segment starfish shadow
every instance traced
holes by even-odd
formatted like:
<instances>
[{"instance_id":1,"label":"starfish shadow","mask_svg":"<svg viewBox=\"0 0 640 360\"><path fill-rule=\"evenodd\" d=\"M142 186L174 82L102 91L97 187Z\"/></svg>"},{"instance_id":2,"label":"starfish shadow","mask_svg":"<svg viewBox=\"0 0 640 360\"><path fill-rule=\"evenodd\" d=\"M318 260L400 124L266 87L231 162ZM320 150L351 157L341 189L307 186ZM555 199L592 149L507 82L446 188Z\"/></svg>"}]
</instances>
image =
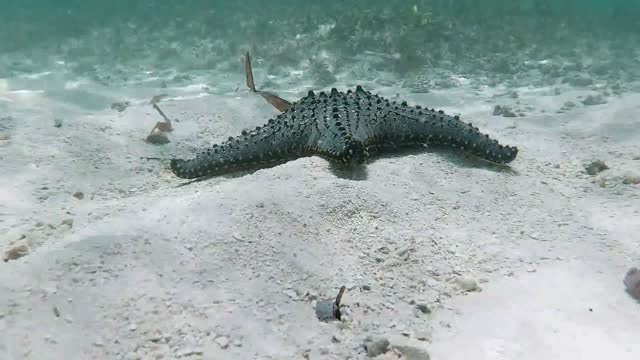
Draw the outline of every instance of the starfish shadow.
<instances>
[{"instance_id":1,"label":"starfish shadow","mask_svg":"<svg viewBox=\"0 0 640 360\"><path fill-rule=\"evenodd\" d=\"M329 166L330 170L336 177L347 180L362 181L368 179L368 172L366 164L351 166L344 165L332 162L329 162Z\"/></svg>"},{"instance_id":2,"label":"starfish shadow","mask_svg":"<svg viewBox=\"0 0 640 360\"><path fill-rule=\"evenodd\" d=\"M419 145L421 146L401 147L393 149L384 149L384 152L371 154L369 164L385 158L402 158L408 155L418 155L427 153L440 156L456 166L467 168L472 168L483 169L499 173L509 173L513 175L518 175L517 171L507 164L496 164L471 154L443 145Z\"/></svg>"},{"instance_id":3,"label":"starfish shadow","mask_svg":"<svg viewBox=\"0 0 640 360\"><path fill-rule=\"evenodd\" d=\"M180 187L195 183L197 182L209 180L215 178L233 179L243 177L254 173L260 170L272 168L282 165L289 161L284 160L276 163L257 165L259 166L254 165L250 167L235 169L233 171L220 174L213 174L197 178L183 182L174 187ZM329 161L328 160L329 169L332 173L335 176L342 179L358 181L366 180L368 176L366 164L355 166L349 166Z\"/></svg>"},{"instance_id":4,"label":"starfish shadow","mask_svg":"<svg viewBox=\"0 0 640 360\"><path fill-rule=\"evenodd\" d=\"M427 152L436 154L446 159L450 162L457 166L467 168L485 169L486 170L499 173L509 173L513 175L518 175L518 172L512 168L509 164L502 164L494 163L469 153L464 152L458 149L454 149L444 146L433 146Z\"/></svg>"},{"instance_id":5,"label":"starfish shadow","mask_svg":"<svg viewBox=\"0 0 640 360\"><path fill-rule=\"evenodd\" d=\"M209 175L201 177L196 178L179 184L174 187L180 187L192 184L197 182L209 180L214 178L218 178L233 179L242 177L248 175L253 174L260 170L272 168L276 167L283 164L288 161L283 160L283 161L267 164L257 165L253 165L234 169L233 171L216 174L216 173ZM168 165L165 167L169 168Z\"/></svg>"}]
</instances>

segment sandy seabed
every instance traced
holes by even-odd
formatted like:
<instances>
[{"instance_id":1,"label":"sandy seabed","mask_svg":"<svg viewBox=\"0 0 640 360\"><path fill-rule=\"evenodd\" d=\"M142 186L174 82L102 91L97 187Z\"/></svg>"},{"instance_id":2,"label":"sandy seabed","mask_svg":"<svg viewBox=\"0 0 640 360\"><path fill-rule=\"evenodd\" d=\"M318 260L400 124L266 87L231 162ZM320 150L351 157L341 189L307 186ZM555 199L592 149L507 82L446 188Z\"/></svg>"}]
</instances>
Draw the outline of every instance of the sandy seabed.
<instances>
[{"instance_id":1,"label":"sandy seabed","mask_svg":"<svg viewBox=\"0 0 640 360\"><path fill-rule=\"evenodd\" d=\"M265 122L278 112L256 95L242 89L236 92L203 92L199 86L124 91L77 83L58 88L35 79L0 82L0 251L20 248L26 254L18 259L0 263L0 359L363 359L376 354L378 359L590 359L639 359L640 303L625 292L622 278L629 268L640 264L640 186L629 180L640 174L640 94L631 93L608 97L605 104L586 106L580 102L592 93L587 89L509 89L466 86L414 95L402 89L363 84L369 90L459 115L502 143L519 147L520 153L509 169L492 167L458 153L432 149L388 156L369 163L360 174L345 174L318 157L303 158L270 168L225 176L183 186L162 162L140 157L189 157L198 149ZM168 94L161 108L175 122L169 145L152 145L142 141L159 118L147 100L161 91ZM334 297L344 284L343 321L320 322L313 311L316 301ZM596 175L586 174L585 165L595 160L602 160L610 168ZM493 116L494 105L508 105L525 116ZM132 104L122 112L109 108L109 102L127 100ZM279 94L294 101L306 88Z\"/></svg>"}]
</instances>

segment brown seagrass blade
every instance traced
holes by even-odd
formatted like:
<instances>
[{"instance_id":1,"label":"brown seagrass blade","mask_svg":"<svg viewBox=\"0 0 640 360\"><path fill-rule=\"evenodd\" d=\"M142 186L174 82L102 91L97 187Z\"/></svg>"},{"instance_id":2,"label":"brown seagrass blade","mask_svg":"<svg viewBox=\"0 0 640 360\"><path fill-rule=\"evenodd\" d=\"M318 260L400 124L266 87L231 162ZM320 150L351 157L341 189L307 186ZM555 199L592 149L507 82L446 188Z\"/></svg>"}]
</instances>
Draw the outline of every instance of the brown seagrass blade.
<instances>
[{"instance_id":1,"label":"brown seagrass blade","mask_svg":"<svg viewBox=\"0 0 640 360\"><path fill-rule=\"evenodd\" d=\"M244 60L246 79L246 83L249 89L253 92L257 92L268 102L277 109L282 112L292 107L292 104L288 101L276 95L267 92L256 90L253 76L251 62L249 52L247 52Z\"/></svg>"}]
</instances>

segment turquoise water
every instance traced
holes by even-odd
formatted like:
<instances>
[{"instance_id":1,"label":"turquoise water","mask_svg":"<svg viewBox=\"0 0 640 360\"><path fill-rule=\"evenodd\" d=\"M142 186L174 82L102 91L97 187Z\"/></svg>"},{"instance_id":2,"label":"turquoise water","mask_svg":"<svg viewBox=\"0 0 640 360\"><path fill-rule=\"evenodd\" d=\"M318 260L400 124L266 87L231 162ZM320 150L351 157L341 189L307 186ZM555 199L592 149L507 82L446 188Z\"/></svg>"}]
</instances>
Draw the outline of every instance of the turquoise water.
<instances>
[{"instance_id":1,"label":"turquoise water","mask_svg":"<svg viewBox=\"0 0 640 360\"><path fill-rule=\"evenodd\" d=\"M607 1L555 0L489 1L464 0L374 1L208 1L204 0L156 1L5 0L0 17L0 78L22 73L37 72L63 62L69 72L105 83L119 83L149 69L183 75L206 71L233 72L238 71L238 57L250 50L267 73L280 77L305 66L314 69L308 72L309 80L323 86L334 83L342 77L361 77L376 71L388 72L398 76L414 78L426 68L459 73L471 77L497 77L498 82L526 72L524 63L554 58L607 78L636 79L640 44L640 2L617 0ZM559 69L545 69L555 78Z\"/></svg>"}]
</instances>

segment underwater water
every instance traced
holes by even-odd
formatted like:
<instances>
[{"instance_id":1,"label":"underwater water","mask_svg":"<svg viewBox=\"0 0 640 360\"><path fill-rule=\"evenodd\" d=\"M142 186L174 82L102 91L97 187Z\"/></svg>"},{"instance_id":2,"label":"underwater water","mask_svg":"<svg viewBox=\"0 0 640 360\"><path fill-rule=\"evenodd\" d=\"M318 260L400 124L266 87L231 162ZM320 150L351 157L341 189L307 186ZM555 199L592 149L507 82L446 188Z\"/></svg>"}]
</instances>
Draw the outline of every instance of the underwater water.
<instances>
[{"instance_id":1,"label":"underwater water","mask_svg":"<svg viewBox=\"0 0 640 360\"><path fill-rule=\"evenodd\" d=\"M261 60L261 68L270 75L282 77L293 71L304 71L303 79L323 88L337 82L339 77L374 78L377 72L389 73L407 82L407 86L420 91L446 82L438 79L439 73L453 73L497 83L508 81L530 83L533 75L537 83L548 84L578 71L611 81L637 79L640 35L640 3L631 0L593 1L566 0L476 1L472 0L370 1L218 1L194 0L175 2L144 0L87 1L5 0L0 15L0 76L41 71L64 61L66 70L108 84L140 78L140 72L151 69L156 73L174 74L169 80L179 81L190 74L209 72L236 72L239 68L238 58L248 51Z\"/></svg>"}]
</instances>

